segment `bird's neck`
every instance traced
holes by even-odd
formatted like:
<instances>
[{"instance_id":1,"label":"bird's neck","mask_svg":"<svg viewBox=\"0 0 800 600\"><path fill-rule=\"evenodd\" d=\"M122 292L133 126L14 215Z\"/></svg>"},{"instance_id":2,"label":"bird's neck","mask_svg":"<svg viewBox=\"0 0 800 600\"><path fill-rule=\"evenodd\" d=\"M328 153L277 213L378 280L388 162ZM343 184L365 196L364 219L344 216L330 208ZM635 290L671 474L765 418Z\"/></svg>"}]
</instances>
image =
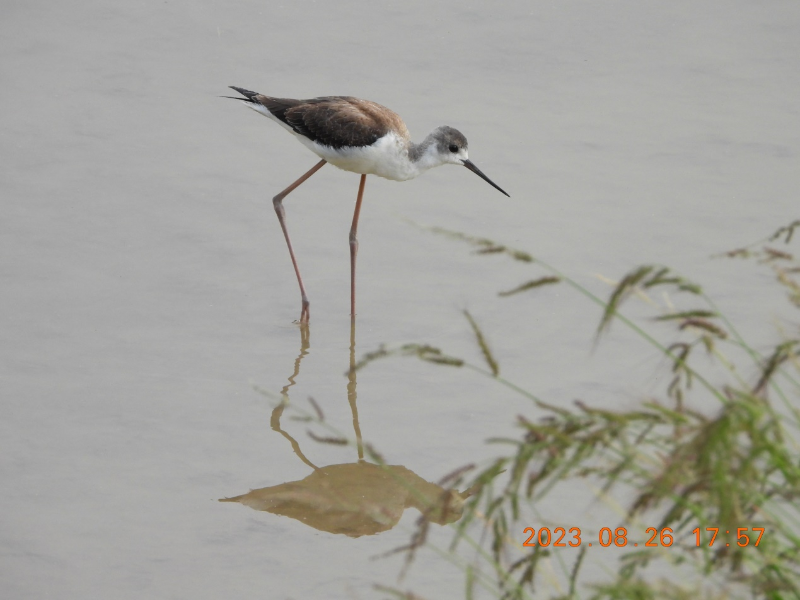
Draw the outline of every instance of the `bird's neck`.
<instances>
[{"instance_id":1,"label":"bird's neck","mask_svg":"<svg viewBox=\"0 0 800 600\"><path fill-rule=\"evenodd\" d=\"M426 137L421 143L417 144L412 142L409 146L408 153L409 159L414 166L420 173L435 167L440 166L442 163L437 151L435 137L431 134Z\"/></svg>"}]
</instances>

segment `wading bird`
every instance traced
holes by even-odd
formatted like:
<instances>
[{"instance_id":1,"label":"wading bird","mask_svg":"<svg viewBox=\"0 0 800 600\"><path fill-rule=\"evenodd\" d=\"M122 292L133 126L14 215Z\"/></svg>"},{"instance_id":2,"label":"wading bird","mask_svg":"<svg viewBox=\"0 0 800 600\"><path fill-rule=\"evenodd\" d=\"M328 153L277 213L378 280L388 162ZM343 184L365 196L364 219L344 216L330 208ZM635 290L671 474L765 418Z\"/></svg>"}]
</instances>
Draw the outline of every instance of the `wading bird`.
<instances>
[{"instance_id":1,"label":"wading bird","mask_svg":"<svg viewBox=\"0 0 800 600\"><path fill-rule=\"evenodd\" d=\"M233 98L273 120L290 132L305 146L322 160L272 199L285 238L300 288L302 303L300 323L307 323L310 315L309 302L291 244L282 203L283 199L327 163L347 171L361 174L360 183L349 237L351 261L351 317L355 319L355 279L358 244L356 234L366 178L370 174L397 181L411 180L429 169L446 164L460 165L469 169L505 195L510 196L486 176L469 160L465 136L452 127L444 126L438 127L419 144L411 142L409 132L399 115L378 103L347 96L330 96L304 100L270 97L238 87L229 86L243 96Z\"/></svg>"}]
</instances>

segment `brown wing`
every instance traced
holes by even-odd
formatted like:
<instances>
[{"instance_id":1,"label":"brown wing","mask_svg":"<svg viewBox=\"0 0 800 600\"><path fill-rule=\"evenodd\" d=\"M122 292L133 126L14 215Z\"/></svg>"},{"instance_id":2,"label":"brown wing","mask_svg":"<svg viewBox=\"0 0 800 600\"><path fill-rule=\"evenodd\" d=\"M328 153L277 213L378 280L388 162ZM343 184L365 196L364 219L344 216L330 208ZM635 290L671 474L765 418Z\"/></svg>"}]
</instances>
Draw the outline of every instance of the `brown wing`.
<instances>
[{"instance_id":1,"label":"brown wing","mask_svg":"<svg viewBox=\"0 0 800 600\"><path fill-rule=\"evenodd\" d=\"M333 148L369 146L392 129L405 139L409 140L409 134L402 120L397 114L385 107L374 102L346 96L332 96L303 100L270 97L237 87L231 87L246 97L246 101L260 104L267 108L272 115L290 127L296 133L319 143Z\"/></svg>"},{"instance_id":2,"label":"brown wing","mask_svg":"<svg viewBox=\"0 0 800 600\"><path fill-rule=\"evenodd\" d=\"M286 104L286 100L277 100L282 106L276 106L277 111L283 110L280 117L271 106L266 106L276 117L281 118L298 133L314 141L333 148L369 146L393 129L406 139L409 135L400 117L385 107L372 102L350 97L335 96L311 99L283 109Z\"/></svg>"},{"instance_id":3,"label":"brown wing","mask_svg":"<svg viewBox=\"0 0 800 600\"><path fill-rule=\"evenodd\" d=\"M349 97L324 97L307 101L286 111L285 116L289 124L301 134L319 143L333 148L369 146L390 131L390 123L381 118L387 109L369 102Z\"/></svg>"}]
</instances>

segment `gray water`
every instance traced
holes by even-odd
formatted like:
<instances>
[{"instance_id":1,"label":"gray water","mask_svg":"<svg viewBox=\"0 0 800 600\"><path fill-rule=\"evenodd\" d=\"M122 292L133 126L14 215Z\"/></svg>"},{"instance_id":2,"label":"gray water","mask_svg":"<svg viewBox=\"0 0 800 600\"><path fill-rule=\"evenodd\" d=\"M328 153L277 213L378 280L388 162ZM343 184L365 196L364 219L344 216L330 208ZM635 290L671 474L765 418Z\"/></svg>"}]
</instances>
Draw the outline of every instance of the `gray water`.
<instances>
[{"instance_id":1,"label":"gray water","mask_svg":"<svg viewBox=\"0 0 800 600\"><path fill-rule=\"evenodd\" d=\"M626 407L662 389L668 376L656 353L619 327L592 353L599 309L562 285L501 300L496 294L544 273L496 256L476 257L462 244L421 231L408 220L496 239L545 259L604 297L611 289L595 275L615 279L638 263L658 261L700 282L759 349L776 340L783 300L753 268L710 256L751 242L798 217L800 126L800 5L794 2L401 2L16 2L0 6L0 332L0 476L0 587L3 598L369 598L373 581L395 585L403 557L370 559L406 542L417 514L412 508L390 532L355 538L318 531L295 520L216 500L301 479L313 472L270 425L271 399L254 391L256 385L277 395L288 382L301 349L299 292L270 198L313 165L316 158L273 123L221 97L231 84L278 96L354 95L383 103L402 115L417 142L439 124L455 126L469 138L471 159L512 196L509 200L465 169L440 168L403 185L369 176L361 218L356 354L410 342L427 342L480 365L481 357L461 311L467 307L485 330L505 377L556 405L580 398L591 403ZM390 357L357 374L360 432L390 461L432 483L463 464L483 461L498 453L484 439L518 435L513 419L521 412L536 416L529 401L472 372ZM350 360L348 233L359 177L327 166L285 200L289 226L313 307L309 345L290 393L294 405L311 410L305 399L313 395L331 425L353 437L346 371ZM463 573L432 555L417 561L400 587L433 598L461 598ZM356 462L356 448L315 443L287 413L281 424L315 466ZM565 526L578 525L591 494L560 498ZM431 535L444 545L451 533L439 527Z\"/></svg>"}]
</instances>

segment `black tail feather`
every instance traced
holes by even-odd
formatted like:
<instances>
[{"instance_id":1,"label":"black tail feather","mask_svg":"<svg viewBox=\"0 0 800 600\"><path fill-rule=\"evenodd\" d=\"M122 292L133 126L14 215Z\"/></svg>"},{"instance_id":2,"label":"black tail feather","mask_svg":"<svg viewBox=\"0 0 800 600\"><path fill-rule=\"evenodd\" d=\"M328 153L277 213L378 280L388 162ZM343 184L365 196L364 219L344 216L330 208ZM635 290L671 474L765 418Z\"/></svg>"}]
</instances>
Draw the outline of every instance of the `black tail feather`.
<instances>
[{"instance_id":1,"label":"black tail feather","mask_svg":"<svg viewBox=\"0 0 800 600\"><path fill-rule=\"evenodd\" d=\"M228 86L233 89L245 97L243 98L232 97L226 96L222 97L235 99L245 101L255 102L254 97L259 93L248 90L234 86Z\"/></svg>"}]
</instances>

